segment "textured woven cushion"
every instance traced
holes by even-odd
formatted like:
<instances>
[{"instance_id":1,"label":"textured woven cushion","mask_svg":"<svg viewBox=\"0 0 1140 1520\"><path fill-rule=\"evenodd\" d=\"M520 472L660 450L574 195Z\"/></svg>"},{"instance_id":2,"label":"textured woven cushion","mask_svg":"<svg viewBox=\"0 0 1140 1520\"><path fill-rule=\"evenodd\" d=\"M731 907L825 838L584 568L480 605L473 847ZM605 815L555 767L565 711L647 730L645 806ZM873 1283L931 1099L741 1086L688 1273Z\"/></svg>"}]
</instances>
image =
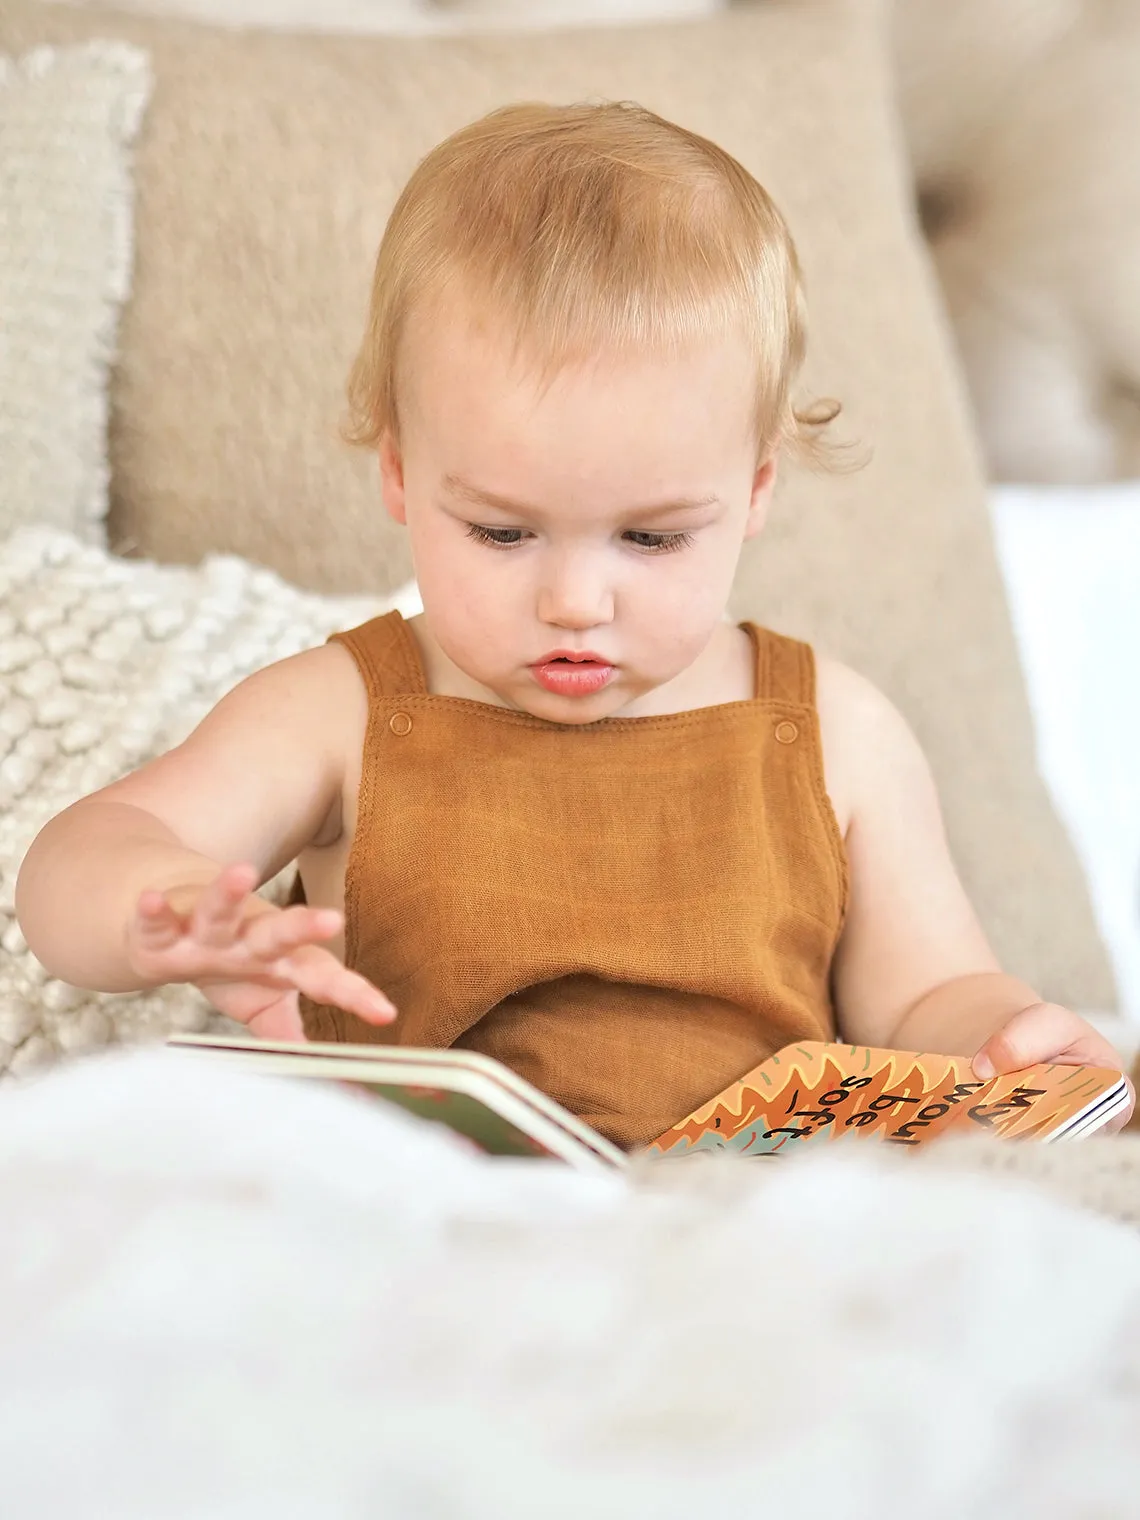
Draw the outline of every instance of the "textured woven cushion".
<instances>
[{"instance_id":1,"label":"textured woven cushion","mask_svg":"<svg viewBox=\"0 0 1140 1520\"><path fill-rule=\"evenodd\" d=\"M18 60L0 58L0 533L23 523L50 522L94 540L102 535L107 502L106 425L107 365L113 351L120 305L130 285L132 207L128 148L143 111L149 79L145 57L129 46L96 44L57 51L43 47Z\"/></svg>"},{"instance_id":2,"label":"textured woven cushion","mask_svg":"<svg viewBox=\"0 0 1140 1520\"><path fill-rule=\"evenodd\" d=\"M0 1071L20 1072L90 1046L205 1026L208 1007L193 989L177 987L127 997L86 993L49 979L26 947L14 916L14 887L19 864L38 828L69 803L176 744L225 692L254 669L322 642L336 628L356 623L389 605L385 599L323 596L292 590L271 573L234 559L214 558L195 570L124 561L54 530L26 530L0 545Z\"/></svg>"},{"instance_id":3,"label":"textured woven cushion","mask_svg":"<svg viewBox=\"0 0 1140 1520\"><path fill-rule=\"evenodd\" d=\"M443 133L511 98L633 97L723 142L768 184L788 213L803 254L814 318L810 387L846 402L849 430L874 452L867 469L839 480L789 472L776 520L740 570L735 610L809 639L860 668L900 702L932 757L963 876L1005 962L1052 996L1093 1008L1112 1004L1111 980L1076 863L1036 776L1027 708L988 528L978 464L923 250L904 193L876 7L871 0L764 0L701 22L542 36L447 39L340 39L213 31L179 23L7 0L0 14L0 46L111 33L146 45L159 82L140 153L139 266L115 391L113 539L163 559L192 560L210 549L242 553L312 587L383 591L409 574L403 537L381 514L374 463L337 444L344 374L361 329L374 251L392 201L413 164Z\"/></svg>"}]
</instances>

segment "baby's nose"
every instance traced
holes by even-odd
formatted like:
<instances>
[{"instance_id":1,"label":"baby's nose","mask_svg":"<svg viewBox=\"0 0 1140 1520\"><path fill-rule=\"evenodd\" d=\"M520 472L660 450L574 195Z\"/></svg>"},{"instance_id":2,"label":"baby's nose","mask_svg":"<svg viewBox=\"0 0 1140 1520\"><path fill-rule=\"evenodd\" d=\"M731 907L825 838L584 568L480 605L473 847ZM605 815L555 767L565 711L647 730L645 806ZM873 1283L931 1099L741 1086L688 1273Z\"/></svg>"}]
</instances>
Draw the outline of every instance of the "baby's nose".
<instances>
[{"instance_id":1,"label":"baby's nose","mask_svg":"<svg viewBox=\"0 0 1140 1520\"><path fill-rule=\"evenodd\" d=\"M540 619L547 624L568 629L583 630L612 622L614 614L614 598L612 589L600 566L592 565L586 556L574 556L566 562L550 566L539 591L538 610Z\"/></svg>"}]
</instances>

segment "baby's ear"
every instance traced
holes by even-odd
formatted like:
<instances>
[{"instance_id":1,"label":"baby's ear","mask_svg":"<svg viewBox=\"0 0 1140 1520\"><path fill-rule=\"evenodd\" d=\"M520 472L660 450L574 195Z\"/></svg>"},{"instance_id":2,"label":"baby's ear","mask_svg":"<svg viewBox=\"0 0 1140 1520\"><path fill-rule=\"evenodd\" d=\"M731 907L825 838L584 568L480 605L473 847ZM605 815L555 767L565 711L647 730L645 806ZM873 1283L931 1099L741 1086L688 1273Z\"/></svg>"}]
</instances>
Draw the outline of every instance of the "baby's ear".
<instances>
[{"instance_id":1,"label":"baby's ear","mask_svg":"<svg viewBox=\"0 0 1140 1520\"><path fill-rule=\"evenodd\" d=\"M777 450L773 450L757 467L753 480L751 498L745 532L746 539L755 536L763 529L777 478L779 454Z\"/></svg>"},{"instance_id":2,"label":"baby's ear","mask_svg":"<svg viewBox=\"0 0 1140 1520\"><path fill-rule=\"evenodd\" d=\"M406 508L403 463L397 441L391 432L385 432L379 446L382 497L387 512L397 523L406 524Z\"/></svg>"}]
</instances>

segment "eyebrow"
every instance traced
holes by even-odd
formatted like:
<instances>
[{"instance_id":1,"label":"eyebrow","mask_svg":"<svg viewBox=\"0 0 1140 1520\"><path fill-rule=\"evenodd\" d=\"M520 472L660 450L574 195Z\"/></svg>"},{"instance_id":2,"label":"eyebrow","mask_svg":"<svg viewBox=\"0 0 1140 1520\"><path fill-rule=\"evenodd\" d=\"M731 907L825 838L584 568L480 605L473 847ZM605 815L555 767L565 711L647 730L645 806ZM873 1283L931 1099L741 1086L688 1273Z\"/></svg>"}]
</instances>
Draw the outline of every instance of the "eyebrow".
<instances>
[{"instance_id":1,"label":"eyebrow","mask_svg":"<svg viewBox=\"0 0 1140 1520\"><path fill-rule=\"evenodd\" d=\"M450 472L444 477L443 486L449 493L475 505L492 508L508 515L527 516L542 516L541 511L533 506L481 488ZM721 504L719 498L714 494L704 496L675 498L630 509L621 515L634 520L643 518L690 514L702 509Z\"/></svg>"}]
</instances>

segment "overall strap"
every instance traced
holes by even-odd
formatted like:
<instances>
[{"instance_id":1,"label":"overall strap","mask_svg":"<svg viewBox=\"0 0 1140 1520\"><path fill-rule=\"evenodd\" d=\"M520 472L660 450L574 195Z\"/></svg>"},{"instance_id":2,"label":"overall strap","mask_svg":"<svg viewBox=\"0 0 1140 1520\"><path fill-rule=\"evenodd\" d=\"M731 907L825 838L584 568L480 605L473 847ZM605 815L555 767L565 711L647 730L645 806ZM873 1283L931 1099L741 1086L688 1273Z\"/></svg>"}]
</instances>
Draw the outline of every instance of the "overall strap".
<instances>
[{"instance_id":1,"label":"overall strap","mask_svg":"<svg viewBox=\"0 0 1140 1520\"><path fill-rule=\"evenodd\" d=\"M807 644L750 623L744 623L744 628L752 640L755 654L755 674L754 695L757 700L774 701L815 708L815 662L812 648Z\"/></svg>"},{"instance_id":2,"label":"overall strap","mask_svg":"<svg viewBox=\"0 0 1140 1520\"><path fill-rule=\"evenodd\" d=\"M422 663L414 636L399 612L393 611L350 630L334 634L330 640L341 643L353 657L359 669L371 702L388 697L426 693L427 689Z\"/></svg>"}]
</instances>

